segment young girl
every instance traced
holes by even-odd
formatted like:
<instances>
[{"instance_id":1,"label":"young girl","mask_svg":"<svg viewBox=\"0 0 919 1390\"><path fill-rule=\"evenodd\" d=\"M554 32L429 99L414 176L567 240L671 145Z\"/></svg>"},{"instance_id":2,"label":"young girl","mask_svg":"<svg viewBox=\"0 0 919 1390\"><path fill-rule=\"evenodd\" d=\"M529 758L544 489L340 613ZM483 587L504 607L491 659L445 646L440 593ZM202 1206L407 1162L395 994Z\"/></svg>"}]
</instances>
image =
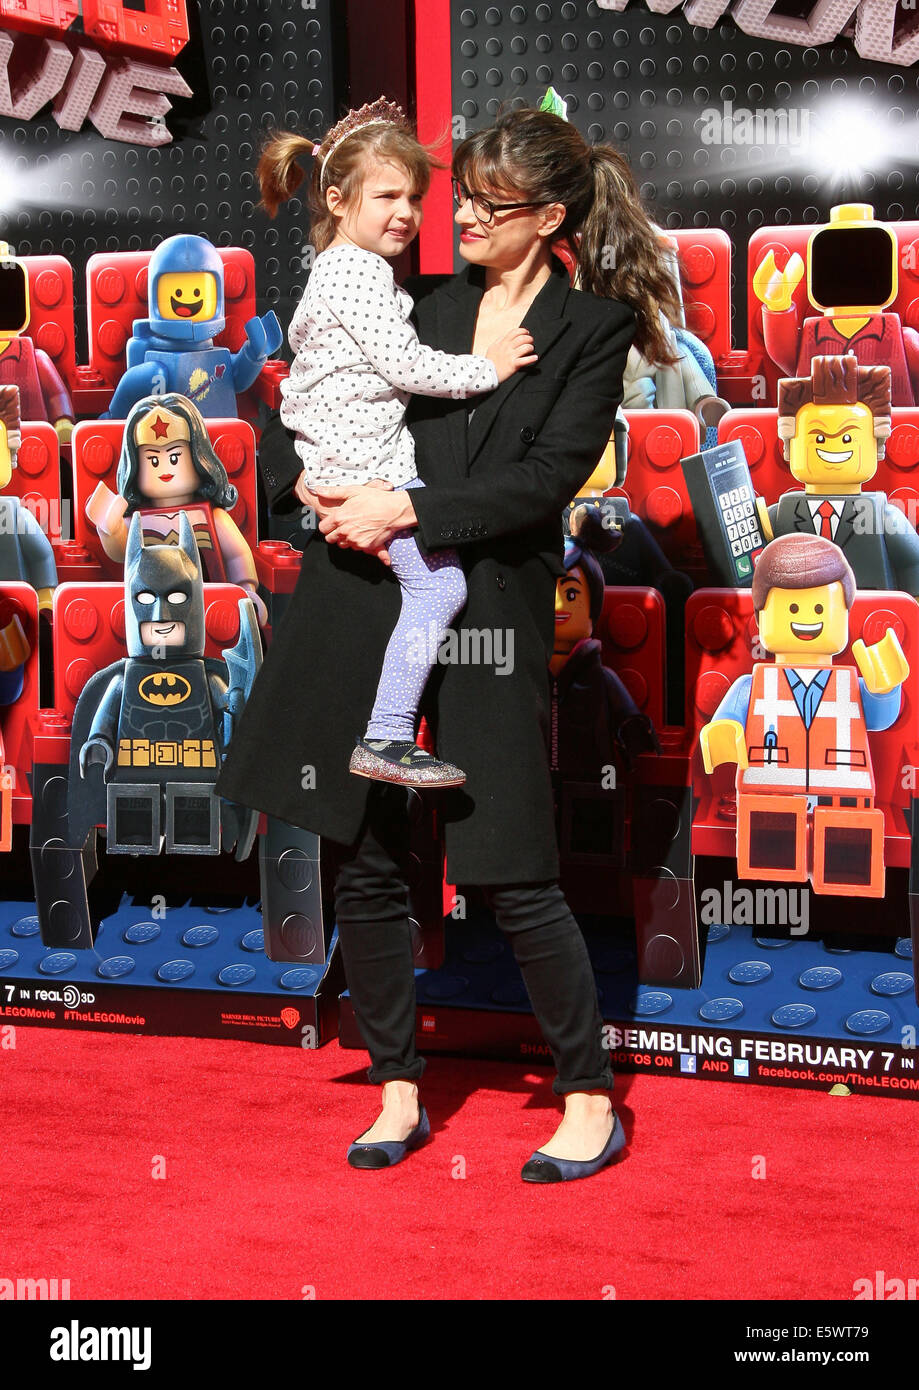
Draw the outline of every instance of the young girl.
<instances>
[{"instance_id":1,"label":"young girl","mask_svg":"<svg viewBox=\"0 0 919 1390\"><path fill-rule=\"evenodd\" d=\"M520 367L536 362L530 333L518 327L497 340L484 355L451 355L422 345L408 319L414 301L394 281L388 260L398 255L417 235L433 160L418 142L400 108L382 97L343 118L317 145L288 133L275 136L264 149L258 171L264 205L272 216L303 178L295 158L309 149L315 160L309 195L312 243L318 253L288 336L296 357L282 389L281 420L296 436L296 450L304 468L297 491L303 501L331 486L362 485L397 489L423 487L415 472L413 439L403 420L409 393L458 398L492 390ZM456 552L444 548L423 556L411 532L398 533L378 557L392 567L402 590L402 612L388 644L371 718L351 757L350 771L367 778L410 785L461 785L466 779L461 769L428 754L415 743L415 722L420 697L450 623L467 601L465 578Z\"/></svg>"}]
</instances>

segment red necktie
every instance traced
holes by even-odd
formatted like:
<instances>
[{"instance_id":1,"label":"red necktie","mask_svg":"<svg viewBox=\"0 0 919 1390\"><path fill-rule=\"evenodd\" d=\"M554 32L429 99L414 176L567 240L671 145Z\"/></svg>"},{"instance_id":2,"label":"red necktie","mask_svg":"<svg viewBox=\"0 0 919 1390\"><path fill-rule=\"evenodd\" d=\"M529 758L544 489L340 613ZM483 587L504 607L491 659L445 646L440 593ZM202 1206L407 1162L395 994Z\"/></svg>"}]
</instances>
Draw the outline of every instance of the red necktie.
<instances>
[{"instance_id":1,"label":"red necktie","mask_svg":"<svg viewBox=\"0 0 919 1390\"><path fill-rule=\"evenodd\" d=\"M835 508L828 500L824 500L816 510L816 513L821 519L820 529L819 533L822 538L832 540L831 518L835 515Z\"/></svg>"}]
</instances>

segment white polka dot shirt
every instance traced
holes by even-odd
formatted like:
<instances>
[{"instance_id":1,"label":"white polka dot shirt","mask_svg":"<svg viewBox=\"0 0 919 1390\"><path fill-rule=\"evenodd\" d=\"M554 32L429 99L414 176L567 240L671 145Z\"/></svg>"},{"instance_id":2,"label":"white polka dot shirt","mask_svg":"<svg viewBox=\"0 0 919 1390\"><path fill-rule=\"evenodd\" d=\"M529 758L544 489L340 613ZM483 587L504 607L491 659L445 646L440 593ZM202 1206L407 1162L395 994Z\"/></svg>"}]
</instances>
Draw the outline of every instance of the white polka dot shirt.
<instances>
[{"instance_id":1,"label":"white polka dot shirt","mask_svg":"<svg viewBox=\"0 0 919 1390\"><path fill-rule=\"evenodd\" d=\"M310 485L359 485L378 477L400 487L416 476L413 440L403 420L411 393L459 399L497 387L497 370L487 357L469 354L451 355L422 344L408 319L414 300L394 282L392 268L383 257L348 244L327 248L316 257L305 291L290 328L288 342L296 355L288 378L281 384L283 425L297 433L296 448Z\"/></svg>"}]
</instances>

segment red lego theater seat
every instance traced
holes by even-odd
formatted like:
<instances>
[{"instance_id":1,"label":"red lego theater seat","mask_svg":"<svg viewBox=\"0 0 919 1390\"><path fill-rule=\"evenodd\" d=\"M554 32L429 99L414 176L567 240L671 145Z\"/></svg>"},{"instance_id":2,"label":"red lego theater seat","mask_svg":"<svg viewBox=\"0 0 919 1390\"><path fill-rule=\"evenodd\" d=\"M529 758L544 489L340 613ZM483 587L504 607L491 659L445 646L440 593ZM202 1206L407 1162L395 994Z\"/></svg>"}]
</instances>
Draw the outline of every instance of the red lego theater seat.
<instances>
[{"instance_id":1,"label":"red lego theater seat","mask_svg":"<svg viewBox=\"0 0 919 1390\"><path fill-rule=\"evenodd\" d=\"M98 416L108 407L114 390L125 370L126 347L135 320L148 317L147 268L152 251L99 253L90 258L87 265L88 366L79 368L75 402L79 414ZM236 352L245 341L245 323L256 315L256 275L253 255L242 247L216 248L224 265L226 329L215 340L216 345ZM265 365L253 388L239 396L242 415L252 418L260 401L275 409L280 407L279 385L289 371L285 363L273 360Z\"/></svg>"},{"instance_id":2,"label":"red lego theater seat","mask_svg":"<svg viewBox=\"0 0 919 1390\"><path fill-rule=\"evenodd\" d=\"M780 227L762 227L754 232L748 244L747 277L747 330L746 375L758 380L759 392L751 398L773 406L776 401L776 381L787 374L779 370L766 351L764 338L762 305L753 288L754 274L770 251L774 254L777 269L782 270L792 255L797 254L806 262L808 241L816 229L812 224ZM886 223L895 234L899 250L898 268L898 294L885 312L899 315L904 327L919 329L919 221ZM799 331L805 319L820 313L808 301L807 277L806 273L793 293L792 305L796 312Z\"/></svg>"},{"instance_id":3,"label":"red lego theater seat","mask_svg":"<svg viewBox=\"0 0 919 1390\"><path fill-rule=\"evenodd\" d=\"M112 582L94 583L64 583L56 590L54 598L54 714L61 720L71 720L79 696L89 678L107 665L126 656L125 639L124 584ZM246 597L245 590L234 584L204 584L206 656L221 659L224 650L236 642L239 631L238 599Z\"/></svg>"},{"instance_id":4,"label":"red lego theater seat","mask_svg":"<svg viewBox=\"0 0 919 1390\"><path fill-rule=\"evenodd\" d=\"M72 397L77 384L78 370L76 364L74 310L74 282L72 265L64 258L56 255L18 256L17 261L25 268L28 279L29 323L23 334L31 340L34 346L47 354ZM28 418L24 407L23 418Z\"/></svg>"},{"instance_id":5,"label":"red lego theater seat","mask_svg":"<svg viewBox=\"0 0 919 1390\"><path fill-rule=\"evenodd\" d=\"M711 353L718 376L731 354L731 264L732 250L730 238L720 229L685 228L668 230L666 234L678 244L680 274L687 328L704 343Z\"/></svg>"},{"instance_id":6,"label":"red lego theater seat","mask_svg":"<svg viewBox=\"0 0 919 1390\"><path fill-rule=\"evenodd\" d=\"M29 508L54 546L56 560L59 560L59 547L71 536L71 522L68 512L69 504L63 504L61 499L59 449L57 436L52 425L45 421L23 421L21 442L16 463L5 491L7 495L15 495Z\"/></svg>"},{"instance_id":7,"label":"red lego theater seat","mask_svg":"<svg viewBox=\"0 0 919 1390\"><path fill-rule=\"evenodd\" d=\"M721 418L718 428L719 444L739 440L743 448L757 494L765 498L767 505L774 504L783 493L800 490L803 486L791 474L783 457L782 444L777 435L777 409L734 409ZM885 457L880 460L875 476L865 484L865 491L881 491L904 512L914 527L919 523L919 407L894 407L891 412L892 432L886 443Z\"/></svg>"},{"instance_id":8,"label":"red lego theater seat","mask_svg":"<svg viewBox=\"0 0 919 1390\"><path fill-rule=\"evenodd\" d=\"M665 639L665 612L663 600L657 590L638 587L607 587L595 634L601 640L603 664L619 676L641 712L650 718L656 729L660 730L665 721L664 704L666 685Z\"/></svg>"},{"instance_id":9,"label":"red lego theater seat","mask_svg":"<svg viewBox=\"0 0 919 1390\"><path fill-rule=\"evenodd\" d=\"M122 578L122 565L105 554L97 531L85 514L86 502L100 482L116 493L116 476L125 425L120 420L82 421L75 428L73 438L74 549L59 560L60 579L79 581L93 578L113 580ZM209 419L204 422L215 449L240 497L229 513L254 555L258 546L257 482L255 460L255 435L249 423L236 419Z\"/></svg>"},{"instance_id":10,"label":"red lego theater seat","mask_svg":"<svg viewBox=\"0 0 919 1390\"><path fill-rule=\"evenodd\" d=\"M698 537L680 460L698 452L700 447L699 424L689 411L645 411L625 412L629 427L627 471L623 487L610 489L607 494L626 496L632 512L644 522L672 565L701 581L706 577L705 560Z\"/></svg>"}]
</instances>

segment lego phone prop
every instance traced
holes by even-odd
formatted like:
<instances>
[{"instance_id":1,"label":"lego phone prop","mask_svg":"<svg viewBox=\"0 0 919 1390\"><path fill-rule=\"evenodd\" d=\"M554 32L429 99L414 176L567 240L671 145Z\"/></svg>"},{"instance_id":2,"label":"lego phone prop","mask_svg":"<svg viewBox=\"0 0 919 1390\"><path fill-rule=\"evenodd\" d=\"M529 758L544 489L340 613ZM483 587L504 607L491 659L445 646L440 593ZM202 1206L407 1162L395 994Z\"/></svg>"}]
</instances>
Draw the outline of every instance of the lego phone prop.
<instances>
[{"instance_id":1,"label":"lego phone prop","mask_svg":"<svg viewBox=\"0 0 919 1390\"><path fill-rule=\"evenodd\" d=\"M736 440L703 451L680 461L692 505L698 532L714 582L731 587L748 587L751 583L754 563L766 543L757 513L755 492L746 458L741 443Z\"/></svg>"}]
</instances>

